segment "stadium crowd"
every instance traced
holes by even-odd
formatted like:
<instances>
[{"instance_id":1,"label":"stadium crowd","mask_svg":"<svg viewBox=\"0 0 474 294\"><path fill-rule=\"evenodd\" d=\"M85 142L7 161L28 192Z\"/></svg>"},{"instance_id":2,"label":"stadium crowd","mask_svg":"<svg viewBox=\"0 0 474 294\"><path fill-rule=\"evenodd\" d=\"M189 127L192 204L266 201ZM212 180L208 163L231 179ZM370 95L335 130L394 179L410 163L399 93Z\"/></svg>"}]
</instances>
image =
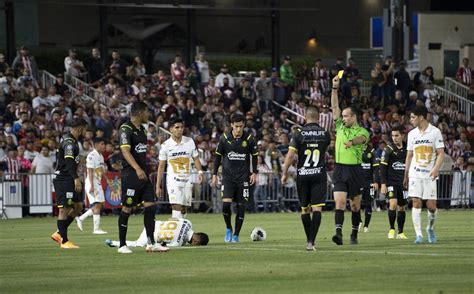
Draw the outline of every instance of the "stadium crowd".
<instances>
[{"instance_id":1,"label":"stadium crowd","mask_svg":"<svg viewBox=\"0 0 474 294\"><path fill-rule=\"evenodd\" d=\"M65 71L56 75L56 83L48 88L41 88L38 81L38 67L28 48L23 46L11 66L5 62L5 55L0 55L0 170L6 173L50 173L54 171L55 151L62 135L69 130L68 124L77 116L89 121L90 127L80 146L84 159L92 149L93 137L104 137L107 143L104 157L110 171L120 171L122 159L118 147L118 127L129 119L131 103L143 100L148 106L151 116L147 129L149 149L147 157L150 169L156 170L160 145L165 139L159 127L167 129L167 122L174 116L182 117L186 124L185 134L196 141L203 170L212 170L213 156L219 137L227 128L230 115L239 112L246 116L246 127L258 140L259 156L256 195L265 190L262 186L279 186L279 176L294 128L305 123L302 117L308 104L316 106L321 110L320 125L331 131L332 141L326 155L329 171L334 167L334 125L330 108L330 80L340 70L344 70L339 96L341 107L352 105L360 110L360 124L370 132L370 144L380 154L389 140L391 127L398 123L408 132L412 127L409 123L410 110L417 105L425 105L430 111L429 120L442 131L445 142L448 169L473 170L474 162L471 148L474 138L474 118L465 116L454 100L445 105L434 87L435 77L433 68L429 66L411 78L405 68L405 62L396 62L390 57L375 65L369 77L361 76L355 60L338 58L331 66L319 58L312 64L304 64L300 67L294 67L290 56L286 56L280 68L262 69L256 77L250 75L243 78L232 76L234 70L223 64L218 72L212 71L205 53L199 53L192 64L184 64L180 55L176 55L168 68L161 68L152 74L137 55L130 64L122 58L118 51L113 51L110 59L104 68L98 51L95 47L87 59L80 61L74 48L64 59ZM85 100L81 93L73 97L65 83L65 74L89 81L102 95L94 101ZM468 60L464 60L456 79L468 85L473 84ZM361 96L361 79L372 81L371 96ZM286 185L289 190L296 185L291 179ZM285 106L286 110L272 102ZM273 177L266 173L279 174Z\"/></svg>"}]
</instances>

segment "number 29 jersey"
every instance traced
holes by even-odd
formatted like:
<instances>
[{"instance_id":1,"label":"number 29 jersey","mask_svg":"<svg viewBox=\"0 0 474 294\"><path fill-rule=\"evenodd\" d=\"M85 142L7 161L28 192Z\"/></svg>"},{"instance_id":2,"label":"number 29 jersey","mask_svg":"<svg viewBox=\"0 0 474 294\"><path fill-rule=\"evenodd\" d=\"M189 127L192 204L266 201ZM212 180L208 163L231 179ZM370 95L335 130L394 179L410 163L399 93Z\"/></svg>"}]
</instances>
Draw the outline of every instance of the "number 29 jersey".
<instances>
[{"instance_id":1,"label":"number 29 jersey","mask_svg":"<svg viewBox=\"0 0 474 294\"><path fill-rule=\"evenodd\" d=\"M298 156L297 177L308 177L317 176L325 174L326 170L325 156L326 150L330 143L330 134L316 123L309 123L298 129L294 133L289 148L297 152Z\"/></svg>"},{"instance_id":2,"label":"number 29 jersey","mask_svg":"<svg viewBox=\"0 0 474 294\"><path fill-rule=\"evenodd\" d=\"M177 246L183 246L187 244L191 239L194 233L192 229L192 224L189 220L185 219L170 219L167 221L155 221L155 238L156 242L162 243L166 243L167 245L172 247Z\"/></svg>"}]
</instances>

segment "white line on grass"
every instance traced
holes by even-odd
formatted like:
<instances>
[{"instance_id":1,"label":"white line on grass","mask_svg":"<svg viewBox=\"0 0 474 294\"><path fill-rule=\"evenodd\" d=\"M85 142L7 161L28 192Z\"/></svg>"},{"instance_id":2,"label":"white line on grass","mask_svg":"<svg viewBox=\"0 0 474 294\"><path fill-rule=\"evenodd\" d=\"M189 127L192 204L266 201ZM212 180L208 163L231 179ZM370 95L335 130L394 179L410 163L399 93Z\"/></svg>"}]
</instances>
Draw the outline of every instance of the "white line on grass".
<instances>
[{"instance_id":1,"label":"white line on grass","mask_svg":"<svg viewBox=\"0 0 474 294\"><path fill-rule=\"evenodd\" d=\"M323 252L340 253L351 253L372 254L395 255L424 256L451 257L472 257L472 255L464 254L437 253L430 253L408 252L387 251L365 250L317 250ZM286 246L292 248L282 248L260 247L246 247L240 246L218 245L213 246L199 247L193 246L189 246L172 248L172 250L195 249L217 249L221 250L262 251L283 251L302 252L306 252L303 246L301 249L297 249L292 246Z\"/></svg>"}]
</instances>

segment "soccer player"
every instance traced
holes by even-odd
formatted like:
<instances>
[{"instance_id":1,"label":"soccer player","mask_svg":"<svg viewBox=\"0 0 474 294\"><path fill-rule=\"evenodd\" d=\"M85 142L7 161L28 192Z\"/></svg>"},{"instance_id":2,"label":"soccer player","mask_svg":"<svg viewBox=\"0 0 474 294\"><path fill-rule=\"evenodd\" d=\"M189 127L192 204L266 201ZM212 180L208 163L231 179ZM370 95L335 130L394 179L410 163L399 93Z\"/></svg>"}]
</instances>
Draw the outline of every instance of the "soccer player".
<instances>
[{"instance_id":1,"label":"soccer player","mask_svg":"<svg viewBox=\"0 0 474 294\"><path fill-rule=\"evenodd\" d=\"M437 181L440 169L445 156L444 151L444 141L440 130L436 127L430 124L427 120L428 109L423 106L416 106L410 115L410 122L415 128L409 132L407 143L407 155L405 164L404 187L408 186L408 195L412 200L412 218L416 234L415 244L423 243L423 237L421 229L421 221L422 201L427 199L426 204L428 211L428 218L429 222L426 228L429 243L436 243L437 241L433 228L437 215L437 208L436 204L437 196Z\"/></svg>"},{"instance_id":2,"label":"soccer player","mask_svg":"<svg viewBox=\"0 0 474 294\"><path fill-rule=\"evenodd\" d=\"M327 192L327 178L325 160L326 149L329 145L331 140L328 132L318 124L319 120L319 112L317 108L313 107L307 108L305 117L306 123L302 128L295 131L291 140L289 150L286 156L283 168L281 181L284 185L287 180L288 169L293 162L296 154L298 156L297 175L297 189L301 207L301 218L306 236L307 240L307 251L315 251L315 241L321 222L321 214L322 208L325 204Z\"/></svg>"},{"instance_id":3,"label":"soccer player","mask_svg":"<svg viewBox=\"0 0 474 294\"><path fill-rule=\"evenodd\" d=\"M61 249L76 249L80 247L68 239L68 227L73 221L75 216L79 215L82 211L82 195L79 193L83 190L81 180L77 173L79 158L79 149L78 140L85 135L88 125L84 119L76 118L72 123L70 132L62 137L57 153L55 178L53 179L53 183L56 194L56 203L59 210L57 223L58 231L52 234L51 238L59 244Z\"/></svg>"},{"instance_id":4,"label":"soccer player","mask_svg":"<svg viewBox=\"0 0 474 294\"><path fill-rule=\"evenodd\" d=\"M403 182L405 170L405 162L407 153L405 144L403 142L403 132L401 126L394 126L391 131L392 141L384 148L381 159L380 171L381 187L381 193L388 195L389 201L389 207L388 214L390 229L388 235L389 239L395 239L395 220L397 220L398 230L397 239L407 239L407 238L403 231L405 222L405 206L407 205L406 194L403 187Z\"/></svg>"},{"instance_id":5,"label":"soccer player","mask_svg":"<svg viewBox=\"0 0 474 294\"><path fill-rule=\"evenodd\" d=\"M230 120L232 130L222 135L219 139L214 166L212 181L212 186L216 187L218 179L217 173L222 160L222 180L223 214L226 226L225 242L239 242L239 234L244 221L245 210L249 195L249 187L255 183L257 172L257 158L258 152L255 140L251 133L244 132L245 122L245 117L241 114L237 113L232 115ZM232 233L231 216L232 212L231 207L233 200L237 204L237 213L235 221L235 231ZM252 173L250 170L250 158L252 161Z\"/></svg>"},{"instance_id":6,"label":"soccer player","mask_svg":"<svg viewBox=\"0 0 474 294\"><path fill-rule=\"evenodd\" d=\"M191 160L192 159L199 174L198 183L201 183L203 173L197 149L195 143L192 138L183 136L184 126L183 120L179 118L174 118L169 123L169 129L171 133L171 137L162 144L159 154L159 165L157 170L156 195L161 198L161 180L167 164L166 184L170 203L172 206L172 218L176 219L185 218L187 207L191 205L193 184L190 180Z\"/></svg>"},{"instance_id":7,"label":"soccer player","mask_svg":"<svg viewBox=\"0 0 474 294\"><path fill-rule=\"evenodd\" d=\"M189 243L193 246L204 246L208 244L209 238L207 234L203 233L195 233L192 229L192 223L186 219L171 219L167 221L155 221L155 231L154 235L156 243L163 243L170 247L184 246ZM147 236L145 228L139 237L136 241L126 241L128 247L145 247L147 244ZM121 242L108 240L107 239L105 243L111 247L118 247Z\"/></svg>"},{"instance_id":8,"label":"soccer player","mask_svg":"<svg viewBox=\"0 0 474 294\"><path fill-rule=\"evenodd\" d=\"M83 228L83 223L87 217L93 215L93 234L108 234L100 228L100 213L105 199L101 181L104 179L104 181L109 182L109 181L105 173L106 171L106 166L104 161L103 152L105 152L105 142L103 138L94 138L94 150L89 153L86 159L87 174L85 184L85 191L88 198L89 202L92 207L79 217L76 217L76 222L78 227L82 232ZM112 192L114 191L114 187L110 185Z\"/></svg>"},{"instance_id":9,"label":"soccer player","mask_svg":"<svg viewBox=\"0 0 474 294\"><path fill-rule=\"evenodd\" d=\"M363 226L363 230L366 234L369 230L369 226L371 218L372 210L372 203L378 190L379 186L380 179L379 174L379 169L380 159L375 151L375 149L366 145L366 146L362 155L362 164L361 164L364 174L364 186L362 192L362 206L364 209L365 214ZM362 222L360 222L359 230L362 226Z\"/></svg>"},{"instance_id":10,"label":"soccer player","mask_svg":"<svg viewBox=\"0 0 474 294\"><path fill-rule=\"evenodd\" d=\"M154 239L154 219L156 207L154 188L149 178L146 161L147 145L147 136L145 128L141 125L148 121L149 112L145 103L141 102L134 102L131 108L131 119L120 126L118 135L120 147L124 160L123 165L122 174L122 208L118 222L120 243L118 250L119 253L127 254L132 252L126 245L126 237L128 224L128 220L133 208L139 204L143 204L144 210L144 225L148 239L146 249L147 252L167 252L169 248L156 243Z\"/></svg>"},{"instance_id":11,"label":"soccer player","mask_svg":"<svg viewBox=\"0 0 474 294\"><path fill-rule=\"evenodd\" d=\"M352 215L352 232L350 242L352 245L358 244L358 230L360 221L361 191L363 187L363 182L359 179L363 173L361 165L364 146L368 140L369 134L367 130L358 124L357 119L357 110L353 107L348 107L343 110L341 115L341 110L339 107L338 90L340 81L338 76L333 77L333 84L331 100L333 116L335 120L336 134L335 158L336 162L335 169L333 174L334 194L335 204L336 208L335 213L335 219L336 233L332 239L337 245L343 245L343 240L342 231L344 219L344 211L346 206L347 198L349 196Z\"/></svg>"}]
</instances>

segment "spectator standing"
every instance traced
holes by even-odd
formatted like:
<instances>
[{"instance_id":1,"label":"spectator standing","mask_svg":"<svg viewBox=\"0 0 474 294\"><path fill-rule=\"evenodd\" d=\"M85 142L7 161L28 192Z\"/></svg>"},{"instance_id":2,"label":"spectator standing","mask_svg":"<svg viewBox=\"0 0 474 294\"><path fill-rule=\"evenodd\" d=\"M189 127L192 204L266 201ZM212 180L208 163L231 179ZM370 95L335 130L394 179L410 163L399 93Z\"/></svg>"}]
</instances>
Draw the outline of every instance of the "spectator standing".
<instances>
[{"instance_id":1,"label":"spectator standing","mask_svg":"<svg viewBox=\"0 0 474 294\"><path fill-rule=\"evenodd\" d=\"M84 65L86 69L88 74L88 78L91 83L93 83L101 79L102 76L104 72L102 61L100 54L100 52L98 48L93 48L92 51L91 56L84 60Z\"/></svg>"},{"instance_id":2,"label":"spectator standing","mask_svg":"<svg viewBox=\"0 0 474 294\"><path fill-rule=\"evenodd\" d=\"M471 68L469 66L469 59L464 57L462 61L463 65L459 67L456 73L456 79L461 83L469 87L472 83L472 76L473 72Z\"/></svg>"},{"instance_id":3,"label":"spectator standing","mask_svg":"<svg viewBox=\"0 0 474 294\"><path fill-rule=\"evenodd\" d=\"M86 69L84 66L83 62L77 59L77 53L76 49L69 49L69 55L65 58L64 63L66 75L67 74L77 78L84 78L86 74Z\"/></svg>"},{"instance_id":4,"label":"spectator standing","mask_svg":"<svg viewBox=\"0 0 474 294\"><path fill-rule=\"evenodd\" d=\"M172 78L173 81L178 81L181 83L184 79L186 75L186 71L187 71L186 67L182 62L182 58L180 54L176 54L174 61L171 65L170 67L170 71Z\"/></svg>"},{"instance_id":5,"label":"spectator standing","mask_svg":"<svg viewBox=\"0 0 474 294\"><path fill-rule=\"evenodd\" d=\"M259 108L261 113L264 113L268 111L270 107L270 104L273 99L273 88L271 80L267 76L267 71L263 69L263 70L260 71L260 76L255 82L255 88L257 95L257 100Z\"/></svg>"},{"instance_id":6,"label":"spectator standing","mask_svg":"<svg viewBox=\"0 0 474 294\"><path fill-rule=\"evenodd\" d=\"M32 167L31 172L33 174L50 174L54 172L54 162L52 158L50 157L49 152L49 148L45 146L41 149L40 155L39 153L34 159L32 163Z\"/></svg>"},{"instance_id":7,"label":"spectator standing","mask_svg":"<svg viewBox=\"0 0 474 294\"><path fill-rule=\"evenodd\" d=\"M394 82L397 90L403 91L402 92L402 94L405 101L408 97L409 92L411 87L411 82L410 77L407 71L406 70L406 66L404 61L401 61L399 65L399 69L394 74Z\"/></svg>"},{"instance_id":8,"label":"spectator standing","mask_svg":"<svg viewBox=\"0 0 474 294\"><path fill-rule=\"evenodd\" d=\"M38 78L38 67L35 58L29 54L29 50L26 46L22 46L20 49L19 53L15 58L12 64L12 67L14 71L17 75L19 75L21 68L28 68L33 77L37 80Z\"/></svg>"},{"instance_id":9,"label":"spectator standing","mask_svg":"<svg viewBox=\"0 0 474 294\"><path fill-rule=\"evenodd\" d=\"M109 69L115 68L117 69L117 73L121 76L123 76L126 74L127 64L125 61L120 58L120 55L118 51L114 50L113 52L112 50L112 59L110 63L109 64ZM111 74L113 74L113 73L111 69Z\"/></svg>"},{"instance_id":10,"label":"spectator standing","mask_svg":"<svg viewBox=\"0 0 474 294\"><path fill-rule=\"evenodd\" d=\"M215 87L220 88L224 86L224 79L227 79L228 81L228 86L232 88L234 88L235 84L234 79L231 74L229 74L227 65L226 64L223 64L222 68L221 66L221 72L216 76L215 81Z\"/></svg>"},{"instance_id":11,"label":"spectator standing","mask_svg":"<svg viewBox=\"0 0 474 294\"><path fill-rule=\"evenodd\" d=\"M285 97L288 98L293 91L295 82L295 77L292 66L291 65L291 58L290 56L286 56L284 60L284 62L280 67L280 77L281 81L285 84Z\"/></svg>"}]
</instances>

